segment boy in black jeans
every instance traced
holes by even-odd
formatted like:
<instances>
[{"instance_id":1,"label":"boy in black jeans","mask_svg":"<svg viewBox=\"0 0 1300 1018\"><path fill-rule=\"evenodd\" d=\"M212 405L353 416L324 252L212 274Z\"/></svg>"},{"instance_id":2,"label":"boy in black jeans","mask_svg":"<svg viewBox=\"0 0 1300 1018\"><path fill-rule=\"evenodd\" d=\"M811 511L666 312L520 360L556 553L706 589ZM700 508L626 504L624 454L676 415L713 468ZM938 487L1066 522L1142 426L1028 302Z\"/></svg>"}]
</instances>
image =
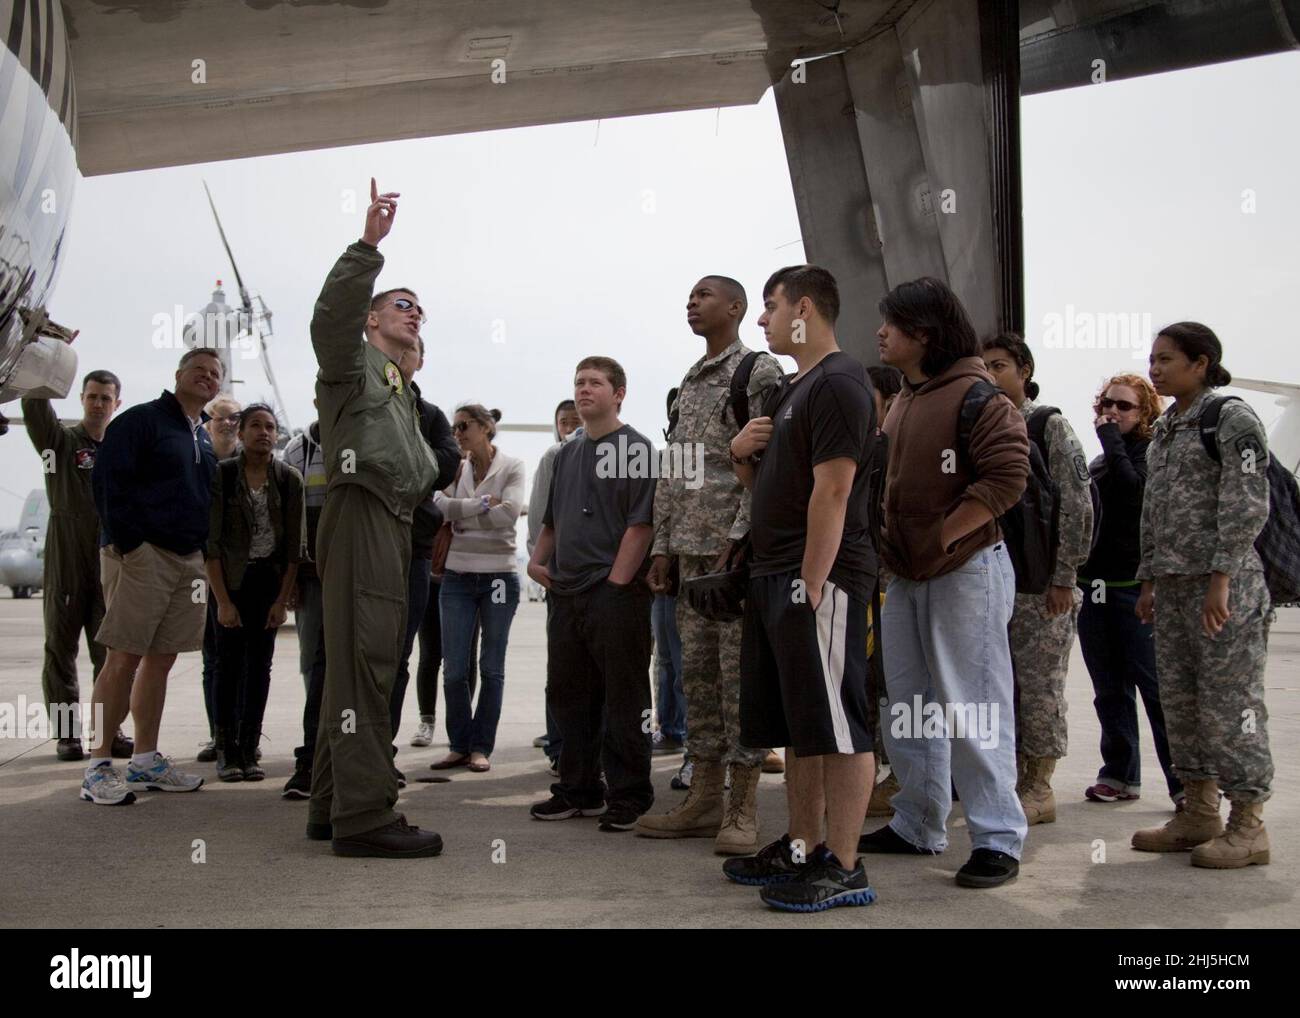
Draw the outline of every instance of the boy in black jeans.
<instances>
[{"instance_id":1,"label":"boy in black jeans","mask_svg":"<svg viewBox=\"0 0 1300 1018\"><path fill-rule=\"evenodd\" d=\"M612 358L587 357L576 366L575 401L586 433L563 447L556 456L544 523L529 563L528 575L549 591L547 708L554 714L563 738L557 781L551 798L530 808L535 820L561 820L576 816L601 816L601 831L628 831L652 803L650 726L651 704L648 671L651 649L651 595L644 582L651 539L655 479L653 447L648 439L617 418L626 390L626 373ZM608 806L600 776L602 761L608 786Z\"/></svg>"}]
</instances>

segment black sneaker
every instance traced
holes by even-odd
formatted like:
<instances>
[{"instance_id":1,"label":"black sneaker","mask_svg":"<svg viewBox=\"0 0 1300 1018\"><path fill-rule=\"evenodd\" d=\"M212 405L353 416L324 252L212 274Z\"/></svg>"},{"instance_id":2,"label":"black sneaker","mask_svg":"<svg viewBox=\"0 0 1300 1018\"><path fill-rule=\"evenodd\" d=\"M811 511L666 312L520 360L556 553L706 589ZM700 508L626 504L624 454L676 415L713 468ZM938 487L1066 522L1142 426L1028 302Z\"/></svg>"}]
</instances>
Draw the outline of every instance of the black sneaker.
<instances>
[{"instance_id":1,"label":"black sneaker","mask_svg":"<svg viewBox=\"0 0 1300 1018\"><path fill-rule=\"evenodd\" d=\"M530 814L534 819L543 820L563 820L578 816L593 817L602 815L606 810L605 804L590 808L581 808L573 806L566 800L554 794L550 799L544 802L534 804L530 809Z\"/></svg>"},{"instance_id":2,"label":"black sneaker","mask_svg":"<svg viewBox=\"0 0 1300 1018\"><path fill-rule=\"evenodd\" d=\"M870 886L862 861L858 859L853 870L843 868L836 857L823 845L818 845L796 879L764 887L760 892L761 899L770 906L781 910L799 912L819 912L833 907L849 905L871 905L876 899L876 893Z\"/></svg>"},{"instance_id":3,"label":"black sneaker","mask_svg":"<svg viewBox=\"0 0 1300 1018\"><path fill-rule=\"evenodd\" d=\"M125 736L119 728L112 740L110 750L111 757L121 759L129 759L135 754L134 739Z\"/></svg>"},{"instance_id":4,"label":"black sneaker","mask_svg":"<svg viewBox=\"0 0 1300 1018\"><path fill-rule=\"evenodd\" d=\"M1018 874L1019 865L1017 860L1008 854L990 849L978 848L973 850L970 860L956 873L956 883L963 887L980 888L995 887L1015 878Z\"/></svg>"},{"instance_id":5,"label":"black sneaker","mask_svg":"<svg viewBox=\"0 0 1300 1018\"><path fill-rule=\"evenodd\" d=\"M623 804L616 803L609 806L600 817L599 830L610 833L627 831L632 829L639 818L645 811Z\"/></svg>"},{"instance_id":6,"label":"black sneaker","mask_svg":"<svg viewBox=\"0 0 1300 1018\"><path fill-rule=\"evenodd\" d=\"M61 761L82 761L85 757L80 738L62 738L57 741L56 752L57 758Z\"/></svg>"},{"instance_id":7,"label":"black sneaker","mask_svg":"<svg viewBox=\"0 0 1300 1018\"><path fill-rule=\"evenodd\" d=\"M858 852L866 854L897 854L929 856L939 854L916 846L902 838L888 824L877 831L861 836L858 845Z\"/></svg>"},{"instance_id":8,"label":"black sneaker","mask_svg":"<svg viewBox=\"0 0 1300 1018\"><path fill-rule=\"evenodd\" d=\"M215 739L210 739L203 744L196 756L197 762L214 762L217 757L217 752L215 744Z\"/></svg>"},{"instance_id":9,"label":"black sneaker","mask_svg":"<svg viewBox=\"0 0 1300 1018\"><path fill-rule=\"evenodd\" d=\"M722 868L725 876L736 883L752 886L761 886L795 880L805 864L794 860L791 840L788 834L760 849L755 855L732 858L725 861Z\"/></svg>"},{"instance_id":10,"label":"black sneaker","mask_svg":"<svg viewBox=\"0 0 1300 1018\"><path fill-rule=\"evenodd\" d=\"M310 768L298 766L282 790L282 797L288 799L309 799L311 792L312 773Z\"/></svg>"}]
</instances>

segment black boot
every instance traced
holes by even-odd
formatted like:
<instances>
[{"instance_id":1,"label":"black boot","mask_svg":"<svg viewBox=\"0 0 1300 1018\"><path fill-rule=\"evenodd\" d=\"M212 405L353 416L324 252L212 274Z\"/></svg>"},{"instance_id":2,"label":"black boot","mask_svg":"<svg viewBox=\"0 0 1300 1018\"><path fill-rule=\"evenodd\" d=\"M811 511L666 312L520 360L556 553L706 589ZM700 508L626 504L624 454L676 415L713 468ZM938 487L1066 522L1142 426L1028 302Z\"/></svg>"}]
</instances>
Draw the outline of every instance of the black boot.
<instances>
[{"instance_id":1,"label":"black boot","mask_svg":"<svg viewBox=\"0 0 1300 1018\"><path fill-rule=\"evenodd\" d=\"M225 782L235 782L244 780L243 760L235 730L218 726L215 733L216 766L218 779Z\"/></svg>"},{"instance_id":2,"label":"black boot","mask_svg":"<svg viewBox=\"0 0 1300 1018\"><path fill-rule=\"evenodd\" d=\"M242 754L243 777L245 781L260 781L265 779L266 775L258 762L258 746L260 742L261 732L260 724L242 722L239 726L239 738Z\"/></svg>"}]
</instances>

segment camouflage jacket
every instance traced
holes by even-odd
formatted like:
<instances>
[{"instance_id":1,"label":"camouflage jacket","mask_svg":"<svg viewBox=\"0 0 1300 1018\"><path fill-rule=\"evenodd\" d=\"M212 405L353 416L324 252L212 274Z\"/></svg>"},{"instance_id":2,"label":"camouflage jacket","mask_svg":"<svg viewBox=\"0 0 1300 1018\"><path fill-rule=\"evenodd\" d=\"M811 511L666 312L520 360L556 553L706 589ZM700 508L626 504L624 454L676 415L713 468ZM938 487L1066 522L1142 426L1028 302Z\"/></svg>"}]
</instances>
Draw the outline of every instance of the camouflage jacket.
<instances>
[{"instance_id":1,"label":"camouflage jacket","mask_svg":"<svg viewBox=\"0 0 1300 1018\"><path fill-rule=\"evenodd\" d=\"M1054 586L1074 588L1077 581L1077 570L1089 557L1094 522L1088 463L1075 433L1063 414L1057 413L1049 418L1043 431L1048 452L1047 463L1049 471L1059 490L1060 500L1059 516L1060 532L1055 569L1050 582ZM1039 404L1027 398L1019 408L1026 421Z\"/></svg>"},{"instance_id":2,"label":"camouflage jacket","mask_svg":"<svg viewBox=\"0 0 1300 1018\"><path fill-rule=\"evenodd\" d=\"M686 372L673 407L678 419L668 438L669 445L664 462L667 468L658 480L655 493L653 555L717 556L728 540L740 540L749 530L750 495L735 476L729 456L730 442L740 432L728 401L732 376L750 350L739 339L715 358L701 358ZM747 389L750 418L759 416L767 396L779 382L783 372L774 357L762 352L755 362ZM702 470L697 453L703 451ZM682 452L678 461L675 450Z\"/></svg>"},{"instance_id":3,"label":"camouflage jacket","mask_svg":"<svg viewBox=\"0 0 1300 1018\"><path fill-rule=\"evenodd\" d=\"M1268 450L1263 426L1248 404L1234 400L1222 406L1216 437L1221 463L1216 463L1206 454L1200 438L1199 420L1206 403L1217 394L1207 388L1182 414L1164 413L1155 424L1147 455L1148 474L1141 516L1141 561L1137 576L1140 581L1175 575L1202 575L1219 571L1231 577L1242 571L1262 571L1262 563L1253 545L1269 515Z\"/></svg>"}]
</instances>

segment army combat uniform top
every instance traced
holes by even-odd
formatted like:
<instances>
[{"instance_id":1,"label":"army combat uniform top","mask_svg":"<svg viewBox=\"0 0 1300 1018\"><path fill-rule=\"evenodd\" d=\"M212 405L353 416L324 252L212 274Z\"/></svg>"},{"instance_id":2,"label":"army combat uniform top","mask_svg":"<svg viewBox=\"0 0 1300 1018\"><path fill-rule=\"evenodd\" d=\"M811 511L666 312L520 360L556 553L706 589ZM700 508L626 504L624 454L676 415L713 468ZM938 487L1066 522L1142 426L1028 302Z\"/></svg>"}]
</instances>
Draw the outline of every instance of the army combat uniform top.
<instances>
[{"instance_id":1,"label":"army combat uniform top","mask_svg":"<svg viewBox=\"0 0 1300 1018\"><path fill-rule=\"evenodd\" d=\"M1017 755L1028 758L1058 759L1067 755L1067 736L1065 682L1083 593L1077 588L1077 570L1088 559L1093 523L1089 467L1074 431L1062 413L1054 413L1046 420L1043 434L1047 448L1047 466L1059 492L1059 542L1051 585L1070 589L1073 601L1070 611L1054 616L1047 614L1045 594L1017 593L1009 631L1018 700L1016 713ZM1027 398L1018 408L1027 421L1039 405Z\"/></svg>"},{"instance_id":2,"label":"army combat uniform top","mask_svg":"<svg viewBox=\"0 0 1300 1018\"><path fill-rule=\"evenodd\" d=\"M439 474L432 452L420 433L415 394L394 362L363 337L375 281L384 261L377 248L359 241L349 246L330 272L315 305L310 334L320 370L315 384L328 488L318 527L316 560L322 586L326 672L314 764L309 823L332 823L334 838L350 837L394 822L397 782L392 760L389 702L405 637L412 511L429 493Z\"/></svg>"},{"instance_id":3,"label":"army combat uniform top","mask_svg":"<svg viewBox=\"0 0 1300 1018\"><path fill-rule=\"evenodd\" d=\"M1271 605L1255 541L1269 514L1268 451L1264 430L1253 410L1241 400L1223 404L1216 437L1221 462L1215 463L1203 448L1198 420L1214 390L1205 390L1180 414L1168 411L1156 422L1147 455L1148 474L1142 511L1140 580L1154 582L1157 673L1174 768L1183 781L1215 779L1227 798L1247 802L1267 800L1274 769L1268 743L1263 681ZM1202 610L1212 571L1229 575L1228 620L1215 638L1206 637L1202 628Z\"/></svg>"},{"instance_id":4,"label":"army combat uniform top","mask_svg":"<svg viewBox=\"0 0 1300 1018\"><path fill-rule=\"evenodd\" d=\"M730 459L730 443L740 431L729 401L731 378L750 350L738 339L716 357L700 359L685 373L673 409L677 420L669 435L668 472L660 477L655 489L653 555L676 556L682 580L709 573L729 540L740 540L750 531L750 494L736 478ZM699 760L754 765L762 761L766 750L741 747L739 740L739 682L741 623L710 623L691 608L684 597L677 598L676 617L682 648L683 689L687 710L687 729L691 756ZM746 392L750 419L760 416L766 398L782 379L781 367L771 355L760 353L753 365ZM677 468L679 464L690 469L690 478Z\"/></svg>"},{"instance_id":5,"label":"army combat uniform top","mask_svg":"<svg viewBox=\"0 0 1300 1018\"><path fill-rule=\"evenodd\" d=\"M68 427L61 425L48 399L24 399L21 404L30 439L45 462L45 484L50 510L44 555L43 605L45 636L42 687L46 704L77 704L80 700L76 663L80 634L84 628L96 677L105 660L105 649L94 638L104 614L104 601L100 583L99 546L99 520L93 497L91 473L100 444L89 435L81 423ZM59 737L71 738L80 735L76 732L59 732Z\"/></svg>"}]
</instances>

